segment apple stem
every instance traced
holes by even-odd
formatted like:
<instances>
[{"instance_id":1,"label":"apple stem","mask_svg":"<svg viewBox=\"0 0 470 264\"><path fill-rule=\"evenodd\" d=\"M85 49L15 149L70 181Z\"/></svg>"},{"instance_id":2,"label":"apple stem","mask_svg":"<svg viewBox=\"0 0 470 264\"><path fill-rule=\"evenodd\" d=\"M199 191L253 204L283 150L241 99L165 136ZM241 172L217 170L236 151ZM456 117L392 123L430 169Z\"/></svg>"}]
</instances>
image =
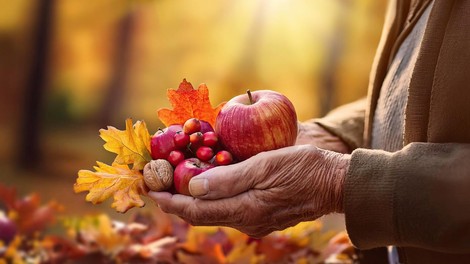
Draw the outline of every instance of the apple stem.
<instances>
[{"instance_id":1,"label":"apple stem","mask_svg":"<svg viewBox=\"0 0 470 264\"><path fill-rule=\"evenodd\" d=\"M253 104L253 100L252 95L250 89L246 89L248 90L246 91L248 95L250 103L251 104Z\"/></svg>"}]
</instances>

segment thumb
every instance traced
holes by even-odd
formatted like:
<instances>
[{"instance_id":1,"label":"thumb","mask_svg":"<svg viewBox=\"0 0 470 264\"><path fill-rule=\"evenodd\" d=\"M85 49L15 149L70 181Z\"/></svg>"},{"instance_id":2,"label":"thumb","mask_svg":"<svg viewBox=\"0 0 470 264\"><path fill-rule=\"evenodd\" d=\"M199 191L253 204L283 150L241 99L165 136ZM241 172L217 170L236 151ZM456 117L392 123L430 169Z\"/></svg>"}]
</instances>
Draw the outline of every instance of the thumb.
<instances>
[{"instance_id":1,"label":"thumb","mask_svg":"<svg viewBox=\"0 0 470 264\"><path fill-rule=\"evenodd\" d=\"M189 190L192 196L201 199L216 199L227 198L235 196L250 189L254 186L254 177L246 174L244 168L238 165L241 163L232 165L216 167L206 171L192 178L189 183Z\"/></svg>"}]
</instances>

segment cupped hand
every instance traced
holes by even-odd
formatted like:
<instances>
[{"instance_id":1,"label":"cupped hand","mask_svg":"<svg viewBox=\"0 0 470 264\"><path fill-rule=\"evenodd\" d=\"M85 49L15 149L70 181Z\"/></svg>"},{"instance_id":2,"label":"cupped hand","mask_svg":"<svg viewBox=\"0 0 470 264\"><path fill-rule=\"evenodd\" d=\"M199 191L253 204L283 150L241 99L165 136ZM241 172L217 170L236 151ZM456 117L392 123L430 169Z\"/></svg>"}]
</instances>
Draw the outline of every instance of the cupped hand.
<instances>
[{"instance_id":1,"label":"cupped hand","mask_svg":"<svg viewBox=\"0 0 470 264\"><path fill-rule=\"evenodd\" d=\"M220 166L207 171L191 179L189 187L191 193L194 197L164 192L150 192L149 195L165 212L177 215L193 225L217 225L233 227L253 237L262 237L276 230L281 230L303 221L313 220L323 215L334 212L342 212L343 182L349 163L349 155L345 155L320 149L310 145L290 147L262 153L242 162L227 166Z\"/></svg>"},{"instance_id":2,"label":"cupped hand","mask_svg":"<svg viewBox=\"0 0 470 264\"><path fill-rule=\"evenodd\" d=\"M342 153L350 153L350 149L348 145L340 138L332 134L316 123L311 121L305 122L298 122L298 134L296 142L296 145L311 144L315 146L320 148L337 152Z\"/></svg>"}]
</instances>

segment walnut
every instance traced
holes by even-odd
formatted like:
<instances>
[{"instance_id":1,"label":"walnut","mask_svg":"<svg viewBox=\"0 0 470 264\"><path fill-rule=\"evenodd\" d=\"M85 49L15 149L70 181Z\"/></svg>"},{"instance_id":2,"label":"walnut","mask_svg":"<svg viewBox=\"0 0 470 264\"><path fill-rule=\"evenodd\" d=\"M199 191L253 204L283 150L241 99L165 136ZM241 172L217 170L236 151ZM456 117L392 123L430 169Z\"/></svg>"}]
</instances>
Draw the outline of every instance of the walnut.
<instances>
[{"instance_id":1,"label":"walnut","mask_svg":"<svg viewBox=\"0 0 470 264\"><path fill-rule=\"evenodd\" d=\"M155 191L162 191L167 189L171 187L173 183L173 168L171 164L167 160L161 159L156 159L158 160L153 160L146 164L144 168L143 174L145 183L150 190Z\"/></svg>"}]
</instances>

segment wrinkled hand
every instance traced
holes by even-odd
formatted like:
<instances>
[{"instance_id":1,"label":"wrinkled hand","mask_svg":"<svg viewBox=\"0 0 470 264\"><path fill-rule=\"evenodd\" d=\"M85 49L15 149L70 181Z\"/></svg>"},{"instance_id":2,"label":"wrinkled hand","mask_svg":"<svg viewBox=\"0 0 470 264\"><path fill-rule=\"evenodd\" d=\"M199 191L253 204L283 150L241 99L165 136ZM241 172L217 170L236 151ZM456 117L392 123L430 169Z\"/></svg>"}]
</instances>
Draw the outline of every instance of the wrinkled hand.
<instances>
[{"instance_id":1,"label":"wrinkled hand","mask_svg":"<svg viewBox=\"0 0 470 264\"><path fill-rule=\"evenodd\" d=\"M334 212L342 212L343 190L344 179L349 163L349 155L345 155L320 149L310 145L290 147L261 153L245 161L227 166L220 166L207 171L191 179L189 188L193 197L177 194L173 195L166 192L150 192L149 195L165 212L177 215L193 225L219 225L233 227L253 237L260 237L268 234L276 230L281 230L303 221L313 220L323 215Z\"/></svg>"},{"instance_id":2,"label":"wrinkled hand","mask_svg":"<svg viewBox=\"0 0 470 264\"><path fill-rule=\"evenodd\" d=\"M351 153L348 145L338 137L332 134L316 123L309 121L305 122L299 122L298 125L299 129L297 138L296 145L311 144L315 146L320 148L337 152L342 153Z\"/></svg>"}]
</instances>

